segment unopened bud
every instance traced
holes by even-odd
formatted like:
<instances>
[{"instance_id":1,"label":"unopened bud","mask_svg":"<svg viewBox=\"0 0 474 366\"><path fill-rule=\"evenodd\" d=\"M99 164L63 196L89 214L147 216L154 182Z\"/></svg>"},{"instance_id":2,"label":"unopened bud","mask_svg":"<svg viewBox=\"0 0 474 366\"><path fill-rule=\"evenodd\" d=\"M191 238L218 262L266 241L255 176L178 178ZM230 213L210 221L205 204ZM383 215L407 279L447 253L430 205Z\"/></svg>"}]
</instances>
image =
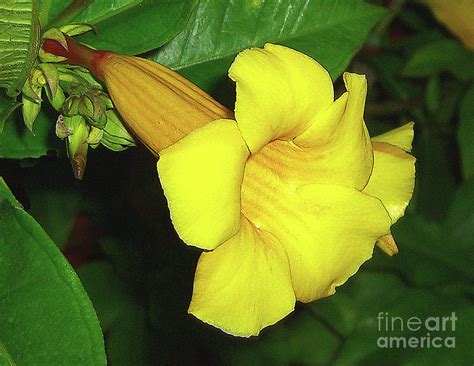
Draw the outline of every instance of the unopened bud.
<instances>
[{"instance_id":1,"label":"unopened bud","mask_svg":"<svg viewBox=\"0 0 474 366\"><path fill-rule=\"evenodd\" d=\"M47 83L50 90L52 96L55 97L57 89L58 89L59 85L59 74L57 69L55 65L47 63L42 63L38 65L38 67L41 71L44 78Z\"/></svg>"},{"instance_id":2,"label":"unopened bud","mask_svg":"<svg viewBox=\"0 0 474 366\"><path fill-rule=\"evenodd\" d=\"M87 141L87 142L92 148L96 148L99 144L103 136L103 130L95 127L91 127Z\"/></svg>"},{"instance_id":3,"label":"unopened bud","mask_svg":"<svg viewBox=\"0 0 474 366\"><path fill-rule=\"evenodd\" d=\"M63 139L69 137L71 134L72 136L72 131L66 127L65 123L64 122L64 117L63 115L59 115L56 122L55 129L56 136L61 139Z\"/></svg>"},{"instance_id":4,"label":"unopened bud","mask_svg":"<svg viewBox=\"0 0 474 366\"><path fill-rule=\"evenodd\" d=\"M27 128L33 133L33 126L39 113L41 109L41 101L38 102L34 100L29 98L24 92L22 95L22 113L24 122ZM41 86L33 85L31 88L34 94L41 98L41 92L42 88Z\"/></svg>"},{"instance_id":5,"label":"unopened bud","mask_svg":"<svg viewBox=\"0 0 474 366\"><path fill-rule=\"evenodd\" d=\"M140 58L93 50L66 37L68 48L54 41L46 42L43 46L47 51L66 58L71 62L86 67L98 78L104 81L115 106L131 131L156 155L163 149L179 140L193 130L210 121L221 118L232 118L233 113L228 110L195 85L177 73L154 62Z\"/></svg>"},{"instance_id":6,"label":"unopened bud","mask_svg":"<svg viewBox=\"0 0 474 366\"><path fill-rule=\"evenodd\" d=\"M65 95L63 91L60 87L57 87L56 92L54 96L49 88L45 88L46 94L51 104L56 111L61 111L65 101Z\"/></svg>"},{"instance_id":7,"label":"unopened bud","mask_svg":"<svg viewBox=\"0 0 474 366\"><path fill-rule=\"evenodd\" d=\"M63 114L66 116L73 116L78 114L79 112L79 107L80 97L78 96L73 95L73 96L68 97L63 105Z\"/></svg>"},{"instance_id":8,"label":"unopened bud","mask_svg":"<svg viewBox=\"0 0 474 366\"><path fill-rule=\"evenodd\" d=\"M111 110L107 110L106 113L107 119L107 123L103 131L103 135L101 143L108 148L113 151L121 151L135 145L134 141L132 137L123 125L115 111Z\"/></svg>"},{"instance_id":9,"label":"unopened bud","mask_svg":"<svg viewBox=\"0 0 474 366\"><path fill-rule=\"evenodd\" d=\"M89 135L89 128L83 117L79 115L71 117L64 117L64 125L73 133L67 137L67 150L70 160L73 172L76 179L82 179L86 167L88 146L87 140Z\"/></svg>"}]
</instances>

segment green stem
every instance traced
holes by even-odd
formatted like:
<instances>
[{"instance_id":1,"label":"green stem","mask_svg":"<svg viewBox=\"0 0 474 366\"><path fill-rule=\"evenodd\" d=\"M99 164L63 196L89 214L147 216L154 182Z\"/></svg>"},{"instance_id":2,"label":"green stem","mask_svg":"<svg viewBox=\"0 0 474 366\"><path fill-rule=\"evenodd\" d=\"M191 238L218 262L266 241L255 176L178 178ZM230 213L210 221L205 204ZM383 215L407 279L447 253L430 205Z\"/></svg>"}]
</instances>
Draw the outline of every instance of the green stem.
<instances>
[{"instance_id":1,"label":"green stem","mask_svg":"<svg viewBox=\"0 0 474 366\"><path fill-rule=\"evenodd\" d=\"M75 0L67 6L62 12L47 25L46 30L51 28L58 27L62 25L70 23L91 4L92 0Z\"/></svg>"}]
</instances>

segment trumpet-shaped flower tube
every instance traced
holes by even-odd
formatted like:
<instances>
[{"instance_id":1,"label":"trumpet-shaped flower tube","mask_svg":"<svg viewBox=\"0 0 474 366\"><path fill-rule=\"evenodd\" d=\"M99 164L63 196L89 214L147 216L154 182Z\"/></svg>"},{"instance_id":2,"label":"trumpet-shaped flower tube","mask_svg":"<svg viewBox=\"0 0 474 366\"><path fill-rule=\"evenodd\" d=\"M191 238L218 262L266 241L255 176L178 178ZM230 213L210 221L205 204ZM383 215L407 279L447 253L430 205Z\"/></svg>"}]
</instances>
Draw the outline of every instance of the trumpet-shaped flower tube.
<instances>
[{"instance_id":1,"label":"trumpet-shaped flower tube","mask_svg":"<svg viewBox=\"0 0 474 366\"><path fill-rule=\"evenodd\" d=\"M234 116L203 92L171 71L145 60L111 54L84 63L103 79L117 108L136 135L160 157L157 167L176 231L184 242L204 250L198 262L189 312L203 321L234 335L247 336L257 335L264 328L282 319L293 310L296 301L309 302L331 295L371 257L375 243L391 256L398 251L389 228L403 215L413 192L415 159L409 153L413 137L413 123L408 124L371 140L363 119L367 85L365 76L345 72L344 80L347 91L335 100L332 82L326 70L314 60L289 48L268 44L262 49L250 49L239 53L228 73L236 83L237 97Z\"/></svg>"}]
</instances>

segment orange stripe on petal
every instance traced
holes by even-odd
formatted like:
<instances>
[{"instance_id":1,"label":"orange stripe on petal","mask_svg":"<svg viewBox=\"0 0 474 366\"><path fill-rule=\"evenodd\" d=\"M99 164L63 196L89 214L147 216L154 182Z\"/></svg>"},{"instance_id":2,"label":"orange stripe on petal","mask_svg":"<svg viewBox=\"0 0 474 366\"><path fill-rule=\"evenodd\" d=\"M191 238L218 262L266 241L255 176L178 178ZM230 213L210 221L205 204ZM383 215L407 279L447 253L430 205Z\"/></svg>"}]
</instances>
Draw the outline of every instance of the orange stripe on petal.
<instances>
[{"instance_id":1,"label":"orange stripe on petal","mask_svg":"<svg viewBox=\"0 0 474 366\"><path fill-rule=\"evenodd\" d=\"M332 294L337 286L345 282L349 276L355 273L362 263L370 257L376 240L389 232L391 222L386 210L378 199L365 195L352 188L328 184L312 184L301 187L293 181L285 180L285 174L279 168L279 158L275 155L271 161L264 148L257 154L251 156L246 165L242 187L242 212L256 227L272 233L284 245L289 257L293 286L298 300L308 302Z\"/></svg>"}]
</instances>

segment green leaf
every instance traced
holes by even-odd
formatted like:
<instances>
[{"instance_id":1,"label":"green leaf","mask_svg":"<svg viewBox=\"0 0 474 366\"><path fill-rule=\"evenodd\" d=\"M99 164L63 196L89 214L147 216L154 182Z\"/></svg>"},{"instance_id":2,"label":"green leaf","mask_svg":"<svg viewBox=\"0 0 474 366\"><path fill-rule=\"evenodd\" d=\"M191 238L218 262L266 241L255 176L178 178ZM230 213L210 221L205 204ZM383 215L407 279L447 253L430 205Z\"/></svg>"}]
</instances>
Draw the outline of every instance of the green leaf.
<instances>
[{"instance_id":1,"label":"green leaf","mask_svg":"<svg viewBox=\"0 0 474 366\"><path fill-rule=\"evenodd\" d=\"M30 190L29 198L31 206L29 212L41 225L45 229L56 244L60 247L64 246L66 243L76 218L79 214L81 208L84 208L86 199L78 191L77 187L73 188L65 185L67 183L63 182L64 186L53 189L49 186L34 187L38 182L38 177L36 177L36 181L29 184L34 186Z\"/></svg>"},{"instance_id":2,"label":"green leaf","mask_svg":"<svg viewBox=\"0 0 474 366\"><path fill-rule=\"evenodd\" d=\"M90 301L74 271L55 245L43 230L20 206L13 198L4 182L0 179L0 231L2 235L0 239L0 317L0 354L18 364L72 365L70 364L106 365L102 334L97 318Z\"/></svg>"},{"instance_id":3,"label":"green leaf","mask_svg":"<svg viewBox=\"0 0 474 366\"><path fill-rule=\"evenodd\" d=\"M401 243L402 248L405 247L405 253L399 258L411 256L411 266L418 266L418 269L413 267L413 274L418 276L417 282L421 284L432 285L448 282L450 278L459 281L474 280L473 254L470 248L473 242L471 237L470 240L471 245L464 245L457 239L455 231L451 228L447 227L445 223L439 224L427 221L421 217L413 216L407 216L402 225L395 228L394 233L396 240ZM431 270L432 274L428 276L422 269L427 265L432 265ZM466 219L466 229L472 222L473 218L468 216ZM402 270L408 272L408 267ZM459 226L462 221L458 221ZM464 234L468 234L465 230ZM443 268L435 268L439 266Z\"/></svg>"},{"instance_id":4,"label":"green leaf","mask_svg":"<svg viewBox=\"0 0 474 366\"><path fill-rule=\"evenodd\" d=\"M129 299L129 295L120 280L115 273L114 269L109 263L102 261L97 261L86 264L80 267L77 271L78 275L93 303L104 332L108 331L114 322L118 321L120 317L125 315L125 310Z\"/></svg>"},{"instance_id":5,"label":"green leaf","mask_svg":"<svg viewBox=\"0 0 474 366\"><path fill-rule=\"evenodd\" d=\"M108 358L111 365L148 365L157 364L156 360L153 362L151 358L152 340L149 328L147 312L145 308L133 303L129 303L122 318L118 322L113 325L109 331L106 345Z\"/></svg>"},{"instance_id":6,"label":"green leaf","mask_svg":"<svg viewBox=\"0 0 474 366\"><path fill-rule=\"evenodd\" d=\"M147 317L145 309L135 302L127 288L117 275L112 265L104 261L97 261L85 265L78 269L78 274L93 303L98 315L102 328L107 335L106 346L108 360L111 364L128 365L139 365L152 364L150 357L150 342L147 324Z\"/></svg>"},{"instance_id":7,"label":"green leaf","mask_svg":"<svg viewBox=\"0 0 474 366\"><path fill-rule=\"evenodd\" d=\"M441 94L441 98L437 109L435 114L432 116L433 122L437 124L441 128L445 128L451 123L455 123L455 115L457 111L465 90L464 86L454 80L449 80L444 82L443 83L443 89Z\"/></svg>"},{"instance_id":8,"label":"green leaf","mask_svg":"<svg viewBox=\"0 0 474 366\"><path fill-rule=\"evenodd\" d=\"M418 215L408 215L401 219L392 229L393 234L400 251L395 257L388 257L382 254L376 255L374 259L367 263L367 268L381 270L389 270L398 273L408 282L418 286L432 287L454 283L468 283L474 279L474 269L471 264L474 259L472 251L473 241L470 228L474 221L474 216L467 214L468 204L458 206L460 210L466 217L453 223L454 219L441 223L429 221ZM451 217L460 217L452 207L450 213Z\"/></svg>"},{"instance_id":9,"label":"green leaf","mask_svg":"<svg viewBox=\"0 0 474 366\"><path fill-rule=\"evenodd\" d=\"M428 111L431 115L435 114L439 107L440 101L440 82L439 77L436 75L429 79L426 87L425 98L425 103Z\"/></svg>"},{"instance_id":10,"label":"green leaf","mask_svg":"<svg viewBox=\"0 0 474 366\"><path fill-rule=\"evenodd\" d=\"M39 44L39 25L37 5L37 0L9 0L0 2L0 87L7 88L7 94L11 96L17 94L29 74L37 55Z\"/></svg>"},{"instance_id":11,"label":"green leaf","mask_svg":"<svg viewBox=\"0 0 474 366\"><path fill-rule=\"evenodd\" d=\"M412 90L413 88L407 80L399 77L399 73L403 62L403 57L398 53L392 52L384 52L379 55L370 57L367 61L374 70L376 72L377 78L381 85L390 95L397 99L404 101L408 101L413 94Z\"/></svg>"},{"instance_id":12,"label":"green leaf","mask_svg":"<svg viewBox=\"0 0 474 366\"><path fill-rule=\"evenodd\" d=\"M95 1L74 19L74 22L93 24L98 34L89 32L76 38L81 42L86 43L98 49L103 49L125 54L140 54L158 48L175 36L184 26L188 20L196 4L196 0L170 0L166 1L150 0L113 0L109 1ZM56 0L52 2L54 8L64 8L64 0Z\"/></svg>"},{"instance_id":13,"label":"green leaf","mask_svg":"<svg viewBox=\"0 0 474 366\"><path fill-rule=\"evenodd\" d=\"M18 159L29 158L35 158L46 155L51 150L57 150L59 141L54 135L54 122L44 113L41 111L35 123L34 136L29 130L25 128L23 122L18 119L9 118L5 126L3 131L0 135L0 158ZM9 106L8 101L0 97L0 111L5 111Z\"/></svg>"},{"instance_id":14,"label":"green leaf","mask_svg":"<svg viewBox=\"0 0 474 366\"><path fill-rule=\"evenodd\" d=\"M461 80L466 80L474 77L474 52L467 49L460 43L453 39L445 38L427 43L423 47L416 50L404 67L403 74L407 76L420 77L432 76L443 71L448 71Z\"/></svg>"},{"instance_id":15,"label":"green leaf","mask_svg":"<svg viewBox=\"0 0 474 366\"><path fill-rule=\"evenodd\" d=\"M456 244L456 249L459 254L463 256L463 260L460 262L474 263L474 251L471 250L474 246L474 210L472 209L474 206L474 177L473 177L463 183L454 195L445 224L445 230L450 232L453 237Z\"/></svg>"},{"instance_id":16,"label":"green leaf","mask_svg":"<svg viewBox=\"0 0 474 366\"><path fill-rule=\"evenodd\" d=\"M455 169L452 162L456 158L452 154L448 141L437 133L427 128L420 131L417 136L414 155L417 157L417 181L415 187L415 195L414 199L418 211L430 218L438 220L444 217L450 204L450 200L456 188L456 182Z\"/></svg>"},{"instance_id":17,"label":"green leaf","mask_svg":"<svg viewBox=\"0 0 474 366\"><path fill-rule=\"evenodd\" d=\"M234 56L243 49L255 46L262 46L267 42L285 45L298 50L314 58L327 68L333 78L337 77L347 66L354 53L360 48L372 26L384 13L383 9L355 0L336 0L330 1L320 0L296 2L292 0L237 0L233 1L201 0L195 13L184 30L163 48L148 57L153 60L179 71L192 78L193 68L198 68L198 72L206 69L206 83L198 83L208 90L214 87L220 77L224 76Z\"/></svg>"},{"instance_id":18,"label":"green leaf","mask_svg":"<svg viewBox=\"0 0 474 366\"><path fill-rule=\"evenodd\" d=\"M458 140L460 151L463 174L465 178L468 178L474 176L474 83L468 91L461 102L460 111L460 117L458 133Z\"/></svg>"},{"instance_id":19,"label":"green leaf","mask_svg":"<svg viewBox=\"0 0 474 366\"><path fill-rule=\"evenodd\" d=\"M7 101L0 97L0 135L2 132L6 122L16 109L22 105L18 102L14 99Z\"/></svg>"},{"instance_id":20,"label":"green leaf","mask_svg":"<svg viewBox=\"0 0 474 366\"><path fill-rule=\"evenodd\" d=\"M340 343L340 338L329 328L309 311L303 311L286 322L277 327L271 328L265 334L251 340L247 343L232 347L226 354L227 359L225 364L238 365L311 365L330 364L331 359L335 355Z\"/></svg>"}]
</instances>

